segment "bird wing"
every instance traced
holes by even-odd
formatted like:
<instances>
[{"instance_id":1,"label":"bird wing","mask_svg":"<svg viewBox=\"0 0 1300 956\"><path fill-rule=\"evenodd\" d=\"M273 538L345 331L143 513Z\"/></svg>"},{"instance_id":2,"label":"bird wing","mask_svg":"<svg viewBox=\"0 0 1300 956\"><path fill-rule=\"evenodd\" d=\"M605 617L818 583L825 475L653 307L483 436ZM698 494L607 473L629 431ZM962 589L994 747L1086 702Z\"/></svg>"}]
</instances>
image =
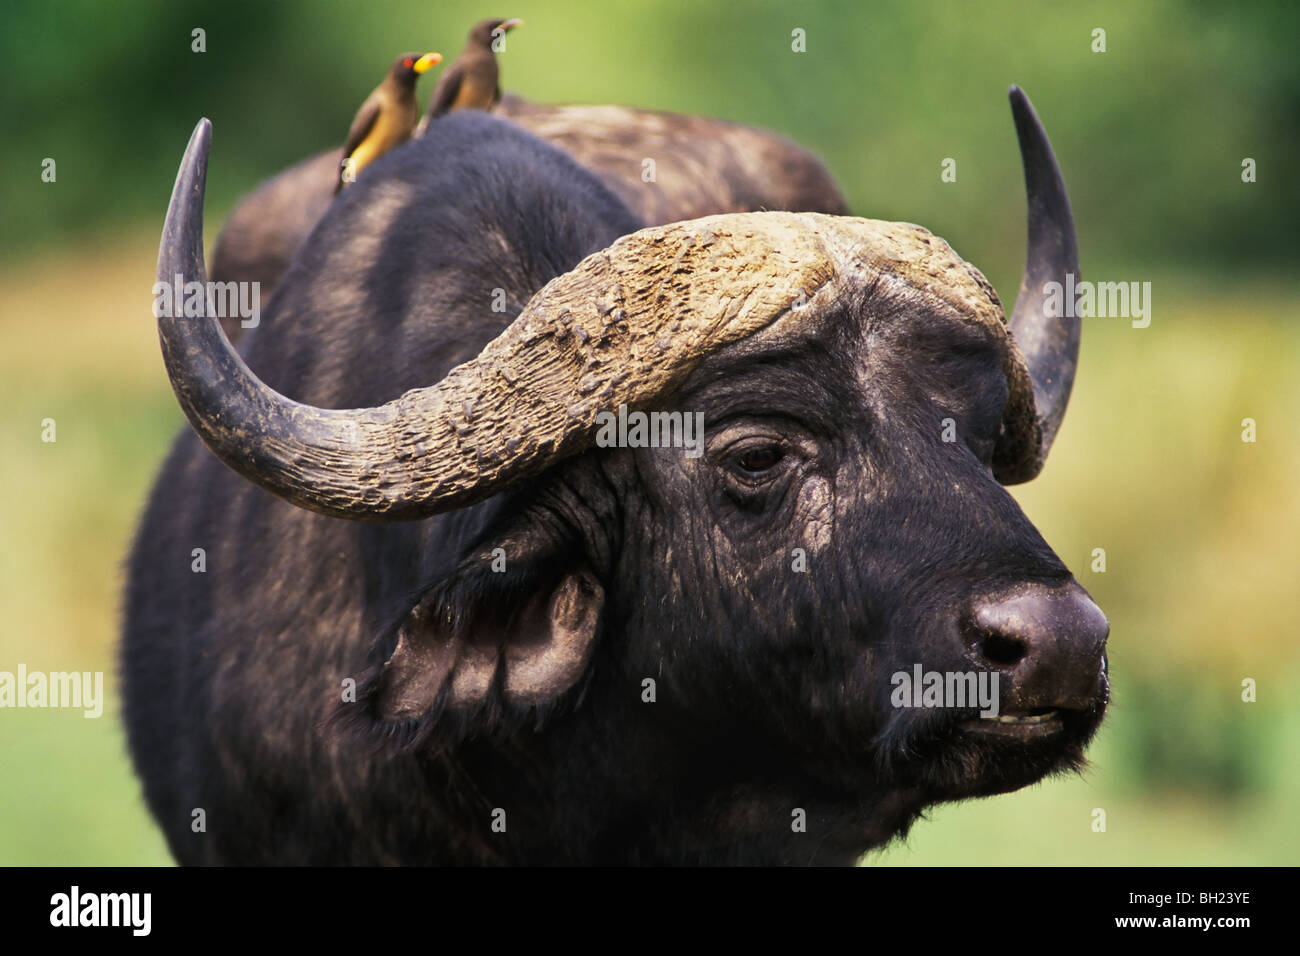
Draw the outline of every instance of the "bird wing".
<instances>
[{"instance_id":1,"label":"bird wing","mask_svg":"<svg viewBox=\"0 0 1300 956\"><path fill-rule=\"evenodd\" d=\"M448 111L456 100L464 75L464 67L459 63L454 63L449 69L445 70L438 80L430 104L427 115L431 118L438 116Z\"/></svg>"},{"instance_id":2,"label":"bird wing","mask_svg":"<svg viewBox=\"0 0 1300 956\"><path fill-rule=\"evenodd\" d=\"M377 94L372 94L362 105L355 117L349 131L342 153L345 162L353 154L373 128L380 116L382 105L380 98ZM339 172L339 185L341 188L343 171L342 165Z\"/></svg>"}]
</instances>

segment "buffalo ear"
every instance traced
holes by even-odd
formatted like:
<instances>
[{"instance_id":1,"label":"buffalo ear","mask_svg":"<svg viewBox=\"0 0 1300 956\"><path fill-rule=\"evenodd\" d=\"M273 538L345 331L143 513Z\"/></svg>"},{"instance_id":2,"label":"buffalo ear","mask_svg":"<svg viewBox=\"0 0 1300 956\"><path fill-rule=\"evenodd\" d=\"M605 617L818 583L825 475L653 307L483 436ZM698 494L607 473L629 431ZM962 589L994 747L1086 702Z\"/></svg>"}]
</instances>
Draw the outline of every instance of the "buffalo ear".
<instances>
[{"instance_id":1,"label":"buffalo ear","mask_svg":"<svg viewBox=\"0 0 1300 956\"><path fill-rule=\"evenodd\" d=\"M538 579L533 573L545 565L531 562L522 575L484 573L482 560L473 568L463 568L424 597L408 614L398 630L397 645L377 677L374 698L376 715L387 721L411 721L429 714L441 702L440 710L463 711L479 708L496 692L507 703L523 708L551 702L576 684L586 670L599 629L604 602L604 588L586 566Z\"/></svg>"},{"instance_id":2,"label":"buffalo ear","mask_svg":"<svg viewBox=\"0 0 1300 956\"><path fill-rule=\"evenodd\" d=\"M588 570L582 569L564 575L550 593L545 607L535 612L537 623L503 644L505 663L505 694L508 700L518 705L536 705L553 699L574 685L585 671L594 645L604 603L604 588Z\"/></svg>"}]
</instances>

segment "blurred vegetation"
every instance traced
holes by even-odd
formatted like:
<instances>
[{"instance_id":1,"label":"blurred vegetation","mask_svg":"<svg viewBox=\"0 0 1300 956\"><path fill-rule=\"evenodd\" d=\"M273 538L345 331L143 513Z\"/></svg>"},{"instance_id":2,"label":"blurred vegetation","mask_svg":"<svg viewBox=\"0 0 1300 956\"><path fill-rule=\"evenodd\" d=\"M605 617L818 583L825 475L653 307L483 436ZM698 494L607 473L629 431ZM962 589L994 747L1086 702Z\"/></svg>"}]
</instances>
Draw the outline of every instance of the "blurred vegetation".
<instances>
[{"instance_id":1,"label":"blurred vegetation","mask_svg":"<svg viewBox=\"0 0 1300 956\"><path fill-rule=\"evenodd\" d=\"M1072 190L1088 276L1153 282L1152 326L1135 330L1123 319L1089 320L1074 401L1044 475L1013 493L1110 617L1113 706L1085 773L998 798L935 808L905 842L868 858L875 863L1293 863L1300 861L1300 643L1296 639L1299 550L1300 305L1294 279L1300 194L1282 174L1300 139L1300 7L1118 2L1023 11L1020 4L577 3L273 2L9 0L0 8L1 112L8 124L0 177L0 344L0 489L9 505L0 516L0 669L104 669L113 695L100 721L63 711L0 711L0 863L168 863L125 756L113 674L122 559L153 474L182 419L165 380L148 306L158 228L185 140L199 115L215 121L208 240L237 196L284 165L342 138L354 111L396 51L429 47L454 56L470 24L487 14L525 18L503 58L504 87L542 101L617 102L720 116L778 130L823 154L861 215L920 222L946 237L1012 299L1023 254L1023 199L1005 87L1023 84L1045 120ZM958 182L940 183L941 158L957 158ZM808 53L790 54L792 28L807 29ZM41 159L57 159L58 183L40 182ZM1259 702L1241 703L1241 680L1258 680ZM1092 28L1107 29L1107 53L1090 53ZM190 53L190 30L207 30L207 53ZM1258 183L1241 183L1241 159L1258 161ZM45 417L58 420L57 444L38 440ZM1258 442L1240 441L1244 417L1258 421ZM1107 550L1106 573L1089 570L1097 547ZM1107 811L1106 833L1091 830L1093 808Z\"/></svg>"},{"instance_id":2,"label":"blurred vegetation","mask_svg":"<svg viewBox=\"0 0 1300 956\"><path fill-rule=\"evenodd\" d=\"M343 140L356 108L399 51L430 48L455 56L470 24L492 11L526 19L502 56L504 88L544 101L615 102L713 115L774 128L824 154L860 215L920 222L989 261L1017 263L1021 241L1018 159L1004 92L1013 81L1028 90L1053 137L1075 200L1087 270L1146 272L1151 268L1285 270L1297 259L1300 193L1283 173L1300 145L1300 5L1149 2L1057 5L933 3L787 2L692 3L681 0L598 5L582 0L511 0L510 10L479 2L264 0L8 0L0 9L0 58L8 77L0 87L0 113L8 121L0 199L13 226L0 239L2 251L29 250L90 230L116 229L126 219L157 225L188 133L199 116L212 117L215 133L209 209L213 219L256 182L300 157ZM58 188L39 183L40 160L58 161ZM1248 156L1258 163L1258 183L1241 183L1241 161ZM957 184L940 183L939 162L957 159ZM807 53L790 53L794 27L807 30ZM206 53L191 53L191 29L206 30ZM1091 52L1091 30L1106 29L1107 52Z\"/></svg>"}]
</instances>

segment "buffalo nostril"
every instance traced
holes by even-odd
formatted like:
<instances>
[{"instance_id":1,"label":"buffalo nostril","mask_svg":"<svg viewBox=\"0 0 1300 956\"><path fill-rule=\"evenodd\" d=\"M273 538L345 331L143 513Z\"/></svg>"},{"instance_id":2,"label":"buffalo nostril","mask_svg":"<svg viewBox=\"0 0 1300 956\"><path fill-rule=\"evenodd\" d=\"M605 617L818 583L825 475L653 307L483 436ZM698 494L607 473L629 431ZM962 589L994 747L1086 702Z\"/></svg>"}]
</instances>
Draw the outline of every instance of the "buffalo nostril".
<instances>
[{"instance_id":1,"label":"buffalo nostril","mask_svg":"<svg viewBox=\"0 0 1300 956\"><path fill-rule=\"evenodd\" d=\"M981 656L992 664L1005 666L1016 664L1026 656L1028 649L1026 642L1017 636L994 632L984 636L977 644L977 651Z\"/></svg>"}]
</instances>

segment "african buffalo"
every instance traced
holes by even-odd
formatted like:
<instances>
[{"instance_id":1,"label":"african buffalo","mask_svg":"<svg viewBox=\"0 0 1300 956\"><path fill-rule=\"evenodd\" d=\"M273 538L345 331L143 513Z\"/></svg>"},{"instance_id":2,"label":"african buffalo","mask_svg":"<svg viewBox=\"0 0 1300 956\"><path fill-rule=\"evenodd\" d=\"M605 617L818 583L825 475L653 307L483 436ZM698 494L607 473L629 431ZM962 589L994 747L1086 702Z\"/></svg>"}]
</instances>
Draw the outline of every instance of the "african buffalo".
<instances>
[{"instance_id":1,"label":"african buffalo","mask_svg":"<svg viewBox=\"0 0 1300 956\"><path fill-rule=\"evenodd\" d=\"M122 659L128 739L149 805L181 863L847 863L904 831L931 803L1008 791L1078 765L1107 705L1106 620L1001 485L1035 477L1057 430L1073 383L1080 324L1044 313L1043 283L1078 270L1072 215L1054 156L1026 97L1011 89L1029 196L1029 249L1021 292L1009 321L990 283L937 237L914 225L782 211L730 214L647 228L591 173L559 149L490 114L456 112L431 123L427 136L380 159L325 214L239 356L211 317L158 317L165 366L189 422L160 474L130 554ZM179 171L160 246L159 281L203 282L202 209L211 126L197 126ZM891 702L891 675L920 668L1000 678L999 716L987 719L973 706L914 709ZM702 453L599 441L613 412L702 414Z\"/></svg>"}]
</instances>

